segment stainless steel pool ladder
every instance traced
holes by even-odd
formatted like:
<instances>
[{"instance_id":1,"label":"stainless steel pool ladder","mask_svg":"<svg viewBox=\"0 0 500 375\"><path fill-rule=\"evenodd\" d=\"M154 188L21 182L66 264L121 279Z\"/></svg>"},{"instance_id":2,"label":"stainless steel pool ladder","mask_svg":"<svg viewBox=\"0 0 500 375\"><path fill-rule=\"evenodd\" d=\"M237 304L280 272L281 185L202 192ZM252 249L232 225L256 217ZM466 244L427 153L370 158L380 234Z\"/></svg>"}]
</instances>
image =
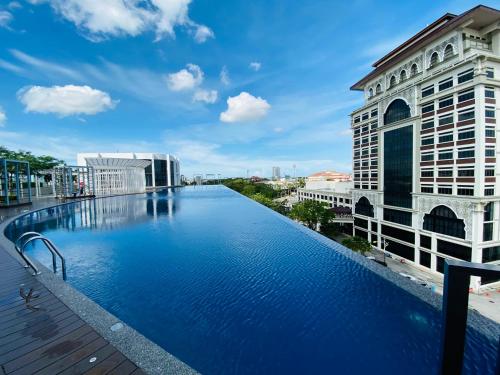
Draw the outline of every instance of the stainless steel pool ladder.
<instances>
[{"instance_id":1,"label":"stainless steel pool ladder","mask_svg":"<svg viewBox=\"0 0 500 375\"><path fill-rule=\"evenodd\" d=\"M25 253L25 248L27 244L32 242L38 240L42 241L46 247L51 253L52 257L53 272L56 273L57 269L57 262L56 257L59 257L61 261L61 265L62 273L63 280L66 280L66 266L65 259L57 248L51 240L37 232L24 232L15 242L15 246L16 250L22 258L26 263L25 268L30 268L34 271L34 275L40 274L40 272L33 262Z\"/></svg>"}]
</instances>

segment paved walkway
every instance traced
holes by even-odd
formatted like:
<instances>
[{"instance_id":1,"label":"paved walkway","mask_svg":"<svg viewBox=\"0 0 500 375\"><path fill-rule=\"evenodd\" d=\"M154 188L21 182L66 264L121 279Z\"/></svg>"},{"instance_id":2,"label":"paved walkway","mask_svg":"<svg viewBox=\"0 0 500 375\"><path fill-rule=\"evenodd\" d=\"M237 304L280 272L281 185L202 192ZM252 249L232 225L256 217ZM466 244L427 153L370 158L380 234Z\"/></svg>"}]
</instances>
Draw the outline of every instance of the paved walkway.
<instances>
[{"instance_id":1,"label":"paved walkway","mask_svg":"<svg viewBox=\"0 0 500 375\"><path fill-rule=\"evenodd\" d=\"M2 247L0 247L0 375L21 374L129 374L139 375L144 372L128 359L55 296ZM55 200L44 199L36 201L33 207L27 206L1 210L0 221L29 209L41 208L55 204Z\"/></svg>"}]
</instances>

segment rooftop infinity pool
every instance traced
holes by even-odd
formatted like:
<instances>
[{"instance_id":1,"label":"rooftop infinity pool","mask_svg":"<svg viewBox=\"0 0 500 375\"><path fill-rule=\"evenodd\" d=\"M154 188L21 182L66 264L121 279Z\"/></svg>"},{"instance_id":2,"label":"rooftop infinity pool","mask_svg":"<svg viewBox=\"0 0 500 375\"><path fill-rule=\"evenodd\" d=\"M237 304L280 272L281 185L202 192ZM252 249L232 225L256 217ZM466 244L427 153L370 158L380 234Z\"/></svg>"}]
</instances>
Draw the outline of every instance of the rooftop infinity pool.
<instances>
[{"instance_id":1,"label":"rooftop infinity pool","mask_svg":"<svg viewBox=\"0 0 500 375\"><path fill-rule=\"evenodd\" d=\"M341 246L329 241L258 204L224 187L212 186L83 201L34 212L18 219L6 229L7 237L14 238L26 231L41 231L56 244L65 256L67 264L67 282L151 340L198 371L210 374L437 374L440 343L440 312L426 302L401 288L344 254ZM468 328L464 374L494 374L497 346L475 330ZM51 268L50 254L43 246L28 245L27 253Z\"/></svg>"}]
</instances>

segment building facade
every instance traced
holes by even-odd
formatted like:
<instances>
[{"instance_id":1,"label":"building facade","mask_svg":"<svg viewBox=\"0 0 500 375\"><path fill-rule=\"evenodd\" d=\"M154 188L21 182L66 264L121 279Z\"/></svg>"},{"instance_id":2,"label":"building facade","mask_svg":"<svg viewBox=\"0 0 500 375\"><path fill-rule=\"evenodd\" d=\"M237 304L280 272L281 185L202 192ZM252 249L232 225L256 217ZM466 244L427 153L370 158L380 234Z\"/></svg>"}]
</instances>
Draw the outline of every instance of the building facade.
<instances>
[{"instance_id":1,"label":"building facade","mask_svg":"<svg viewBox=\"0 0 500 375\"><path fill-rule=\"evenodd\" d=\"M305 180L305 187L297 189L297 193L298 201L313 200L325 203L332 208L340 207L351 208L352 206L352 194L353 182L351 176L348 174L329 171L314 173Z\"/></svg>"},{"instance_id":2,"label":"building facade","mask_svg":"<svg viewBox=\"0 0 500 375\"><path fill-rule=\"evenodd\" d=\"M500 167L498 159L500 147L500 134L498 126L500 87L500 11L483 6L478 6L458 16L446 14L372 65L375 69L350 88L364 92L365 104L352 113L354 186L353 193L354 234L365 238L381 250L387 242L386 251L418 266L436 272L443 273L445 258L452 258L481 263L500 262ZM498 281L473 278L471 286L477 290L482 285Z\"/></svg>"},{"instance_id":3,"label":"building facade","mask_svg":"<svg viewBox=\"0 0 500 375\"><path fill-rule=\"evenodd\" d=\"M276 167L272 167L272 179L275 180L280 180L281 176L280 167L274 166Z\"/></svg>"},{"instance_id":4,"label":"building facade","mask_svg":"<svg viewBox=\"0 0 500 375\"><path fill-rule=\"evenodd\" d=\"M172 155L168 154L144 153L79 153L77 156L77 163L82 166L87 165L86 159L94 159L99 158L139 160L149 161L146 167L143 167L144 171L144 182L146 189L152 189L157 188L178 186L181 185L180 172L180 164L178 159Z\"/></svg>"}]
</instances>

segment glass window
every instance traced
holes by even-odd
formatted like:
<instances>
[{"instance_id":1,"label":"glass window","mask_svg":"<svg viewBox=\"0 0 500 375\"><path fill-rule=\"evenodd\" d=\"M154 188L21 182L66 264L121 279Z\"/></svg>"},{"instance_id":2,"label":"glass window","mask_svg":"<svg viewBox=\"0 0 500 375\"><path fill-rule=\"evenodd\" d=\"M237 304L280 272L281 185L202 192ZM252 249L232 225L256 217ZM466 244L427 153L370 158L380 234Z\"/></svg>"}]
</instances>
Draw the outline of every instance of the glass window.
<instances>
[{"instance_id":1,"label":"glass window","mask_svg":"<svg viewBox=\"0 0 500 375\"><path fill-rule=\"evenodd\" d=\"M451 150L448 150L444 151L440 151L438 156L438 160L446 160L453 159L453 151Z\"/></svg>"},{"instance_id":2,"label":"glass window","mask_svg":"<svg viewBox=\"0 0 500 375\"><path fill-rule=\"evenodd\" d=\"M403 225L410 226L412 225L412 216L411 212L409 212L397 210L392 209L384 208L384 220L392 222Z\"/></svg>"},{"instance_id":3,"label":"glass window","mask_svg":"<svg viewBox=\"0 0 500 375\"><path fill-rule=\"evenodd\" d=\"M382 227L382 235L391 237L412 244L416 243L415 242L415 235L414 233L387 225L383 224Z\"/></svg>"},{"instance_id":4,"label":"glass window","mask_svg":"<svg viewBox=\"0 0 500 375\"><path fill-rule=\"evenodd\" d=\"M402 82L406 80L407 79L407 75L405 70L402 70L400 74L400 82Z\"/></svg>"},{"instance_id":5,"label":"glass window","mask_svg":"<svg viewBox=\"0 0 500 375\"><path fill-rule=\"evenodd\" d=\"M451 77L447 79L439 82L438 87L439 87L439 91L442 91L447 89L453 87L453 78Z\"/></svg>"},{"instance_id":6,"label":"glass window","mask_svg":"<svg viewBox=\"0 0 500 375\"><path fill-rule=\"evenodd\" d=\"M369 118L369 114L367 113L363 113L362 116L362 121L367 120Z\"/></svg>"},{"instance_id":7,"label":"glass window","mask_svg":"<svg viewBox=\"0 0 500 375\"><path fill-rule=\"evenodd\" d=\"M388 124L392 123L411 117L410 108L403 99L396 99L389 105L384 115L384 124Z\"/></svg>"},{"instance_id":8,"label":"glass window","mask_svg":"<svg viewBox=\"0 0 500 375\"><path fill-rule=\"evenodd\" d=\"M473 119L475 118L474 114L474 110L466 110L458 113L458 121L464 121L468 120Z\"/></svg>"},{"instance_id":9,"label":"glass window","mask_svg":"<svg viewBox=\"0 0 500 375\"><path fill-rule=\"evenodd\" d=\"M437 251L441 253L449 256L467 261L471 261L471 248L453 243L441 240L438 239L437 244Z\"/></svg>"},{"instance_id":10,"label":"glass window","mask_svg":"<svg viewBox=\"0 0 500 375\"><path fill-rule=\"evenodd\" d=\"M438 176L441 177L453 177L453 170L451 169L440 169L438 172Z\"/></svg>"},{"instance_id":11,"label":"glass window","mask_svg":"<svg viewBox=\"0 0 500 375\"><path fill-rule=\"evenodd\" d=\"M413 247L414 246L410 246L404 245L398 242L392 241L388 239L387 251L392 253L396 255L412 261L414 261L414 255L415 251Z\"/></svg>"},{"instance_id":12,"label":"glass window","mask_svg":"<svg viewBox=\"0 0 500 375\"><path fill-rule=\"evenodd\" d=\"M431 145L434 144L434 137L432 136L433 137L423 138L421 140L421 145L423 146L427 145Z\"/></svg>"},{"instance_id":13,"label":"glass window","mask_svg":"<svg viewBox=\"0 0 500 375\"><path fill-rule=\"evenodd\" d=\"M452 193L452 187L450 186L438 186L438 193L441 194L451 195Z\"/></svg>"},{"instance_id":14,"label":"glass window","mask_svg":"<svg viewBox=\"0 0 500 375\"><path fill-rule=\"evenodd\" d=\"M494 187L492 186L488 186L486 187L485 188L485 194L483 195L488 196L493 196L494 194Z\"/></svg>"},{"instance_id":15,"label":"glass window","mask_svg":"<svg viewBox=\"0 0 500 375\"><path fill-rule=\"evenodd\" d=\"M434 159L434 153L425 153L421 155L421 161L433 161Z\"/></svg>"},{"instance_id":16,"label":"glass window","mask_svg":"<svg viewBox=\"0 0 500 375\"><path fill-rule=\"evenodd\" d=\"M488 118L495 118L495 108L493 107L486 107L485 112L485 117Z\"/></svg>"},{"instance_id":17,"label":"glass window","mask_svg":"<svg viewBox=\"0 0 500 375\"><path fill-rule=\"evenodd\" d=\"M489 147L485 149L485 156L488 157L495 157L495 149L491 147L491 148Z\"/></svg>"},{"instance_id":18,"label":"glass window","mask_svg":"<svg viewBox=\"0 0 500 375\"><path fill-rule=\"evenodd\" d=\"M483 251L482 258L482 262L484 263L493 262L499 260L500 260L500 246L496 246L494 247L484 248Z\"/></svg>"},{"instance_id":19,"label":"glass window","mask_svg":"<svg viewBox=\"0 0 500 375\"><path fill-rule=\"evenodd\" d=\"M475 137L475 133L474 129L467 129L467 130L459 132L458 134L458 138L459 140L470 139Z\"/></svg>"},{"instance_id":20,"label":"glass window","mask_svg":"<svg viewBox=\"0 0 500 375\"><path fill-rule=\"evenodd\" d=\"M453 133L449 132L451 133L443 133L439 135L439 143L453 142Z\"/></svg>"},{"instance_id":21,"label":"glass window","mask_svg":"<svg viewBox=\"0 0 500 375\"><path fill-rule=\"evenodd\" d=\"M420 265L430 268L431 266L431 254L427 252L421 251L420 252Z\"/></svg>"},{"instance_id":22,"label":"glass window","mask_svg":"<svg viewBox=\"0 0 500 375\"><path fill-rule=\"evenodd\" d=\"M434 104L435 103L432 102L428 103L422 104L422 114L427 113L434 111Z\"/></svg>"},{"instance_id":23,"label":"glass window","mask_svg":"<svg viewBox=\"0 0 500 375\"><path fill-rule=\"evenodd\" d=\"M421 93L422 98L424 98L433 94L434 94L434 85L432 85L422 89L422 95Z\"/></svg>"},{"instance_id":24,"label":"glass window","mask_svg":"<svg viewBox=\"0 0 500 375\"><path fill-rule=\"evenodd\" d=\"M408 208L412 208L412 199L411 195L412 189L413 165L413 126L411 125L385 132L384 137L384 204L388 205Z\"/></svg>"},{"instance_id":25,"label":"glass window","mask_svg":"<svg viewBox=\"0 0 500 375\"><path fill-rule=\"evenodd\" d=\"M439 118L439 125L441 126L451 124L453 123L453 115L451 114Z\"/></svg>"},{"instance_id":26,"label":"glass window","mask_svg":"<svg viewBox=\"0 0 500 375\"><path fill-rule=\"evenodd\" d=\"M487 78L493 79L494 77L494 68L490 67L487 67L486 70L486 74Z\"/></svg>"},{"instance_id":27,"label":"glass window","mask_svg":"<svg viewBox=\"0 0 500 375\"><path fill-rule=\"evenodd\" d=\"M374 217L374 209L369 200L365 197L361 197L355 205L355 214L371 217Z\"/></svg>"},{"instance_id":28,"label":"glass window","mask_svg":"<svg viewBox=\"0 0 500 375\"><path fill-rule=\"evenodd\" d=\"M475 154L475 153L473 148L470 148L466 149L459 149L458 152L458 157L459 159L468 158L473 158Z\"/></svg>"},{"instance_id":29,"label":"glass window","mask_svg":"<svg viewBox=\"0 0 500 375\"><path fill-rule=\"evenodd\" d=\"M421 170L421 177L432 177L434 176L434 172L431 168L430 170Z\"/></svg>"},{"instance_id":30,"label":"glass window","mask_svg":"<svg viewBox=\"0 0 500 375\"><path fill-rule=\"evenodd\" d=\"M165 160L154 160L154 168L155 186L167 186L167 161Z\"/></svg>"},{"instance_id":31,"label":"glass window","mask_svg":"<svg viewBox=\"0 0 500 375\"><path fill-rule=\"evenodd\" d=\"M445 49L444 54L444 59L448 59L452 57L453 57L454 53L453 48L451 44L448 44Z\"/></svg>"},{"instance_id":32,"label":"glass window","mask_svg":"<svg viewBox=\"0 0 500 375\"><path fill-rule=\"evenodd\" d=\"M439 100L439 106L440 110L442 108L448 107L453 105L453 97L451 96Z\"/></svg>"},{"instance_id":33,"label":"glass window","mask_svg":"<svg viewBox=\"0 0 500 375\"><path fill-rule=\"evenodd\" d=\"M495 176L495 169L493 168L489 168L485 169L485 175L486 177L490 177Z\"/></svg>"},{"instance_id":34,"label":"glass window","mask_svg":"<svg viewBox=\"0 0 500 375\"><path fill-rule=\"evenodd\" d=\"M382 91L381 86L379 83L376 87L376 94L380 94Z\"/></svg>"},{"instance_id":35,"label":"glass window","mask_svg":"<svg viewBox=\"0 0 500 375\"><path fill-rule=\"evenodd\" d=\"M454 212L446 206L441 205L436 207L428 214L424 215L424 222L423 229L433 232L460 238L465 238L465 225L463 219L458 219Z\"/></svg>"},{"instance_id":36,"label":"glass window","mask_svg":"<svg viewBox=\"0 0 500 375\"><path fill-rule=\"evenodd\" d=\"M412 77L416 75L418 73L418 69L417 64L413 64L411 67L411 75Z\"/></svg>"},{"instance_id":37,"label":"glass window","mask_svg":"<svg viewBox=\"0 0 500 375\"><path fill-rule=\"evenodd\" d=\"M370 88L368 94L370 98L373 97L374 93L373 88Z\"/></svg>"},{"instance_id":38,"label":"glass window","mask_svg":"<svg viewBox=\"0 0 500 375\"><path fill-rule=\"evenodd\" d=\"M495 92L493 88L488 87L486 88L485 89L485 97L488 98L495 98Z\"/></svg>"},{"instance_id":39,"label":"glass window","mask_svg":"<svg viewBox=\"0 0 500 375\"><path fill-rule=\"evenodd\" d=\"M473 78L474 73L472 68L458 74L458 82L459 84L462 83L472 80Z\"/></svg>"},{"instance_id":40,"label":"glass window","mask_svg":"<svg viewBox=\"0 0 500 375\"><path fill-rule=\"evenodd\" d=\"M439 63L439 59L438 54L439 53L435 52L431 55L429 67L431 68L435 66Z\"/></svg>"},{"instance_id":41,"label":"glass window","mask_svg":"<svg viewBox=\"0 0 500 375\"><path fill-rule=\"evenodd\" d=\"M460 103L469 100L474 99L474 90L467 90L469 91L465 91L459 92L458 97L458 102Z\"/></svg>"},{"instance_id":42,"label":"glass window","mask_svg":"<svg viewBox=\"0 0 500 375\"><path fill-rule=\"evenodd\" d=\"M422 130L430 129L434 127L434 120L432 119L430 120L429 120L422 122Z\"/></svg>"},{"instance_id":43,"label":"glass window","mask_svg":"<svg viewBox=\"0 0 500 375\"><path fill-rule=\"evenodd\" d=\"M458 170L458 176L461 177L474 177L474 169L470 169L460 168Z\"/></svg>"},{"instance_id":44,"label":"glass window","mask_svg":"<svg viewBox=\"0 0 500 375\"><path fill-rule=\"evenodd\" d=\"M457 189L457 195L468 196L473 196L474 194L474 187L472 186L458 186Z\"/></svg>"},{"instance_id":45,"label":"glass window","mask_svg":"<svg viewBox=\"0 0 500 375\"><path fill-rule=\"evenodd\" d=\"M433 187L429 185L422 185L421 188L421 192L424 193L431 193L432 195L433 191Z\"/></svg>"},{"instance_id":46,"label":"glass window","mask_svg":"<svg viewBox=\"0 0 500 375\"><path fill-rule=\"evenodd\" d=\"M396 81L396 77L393 75L390 79L389 87L390 85L390 87L394 87L395 86L397 82Z\"/></svg>"}]
</instances>

